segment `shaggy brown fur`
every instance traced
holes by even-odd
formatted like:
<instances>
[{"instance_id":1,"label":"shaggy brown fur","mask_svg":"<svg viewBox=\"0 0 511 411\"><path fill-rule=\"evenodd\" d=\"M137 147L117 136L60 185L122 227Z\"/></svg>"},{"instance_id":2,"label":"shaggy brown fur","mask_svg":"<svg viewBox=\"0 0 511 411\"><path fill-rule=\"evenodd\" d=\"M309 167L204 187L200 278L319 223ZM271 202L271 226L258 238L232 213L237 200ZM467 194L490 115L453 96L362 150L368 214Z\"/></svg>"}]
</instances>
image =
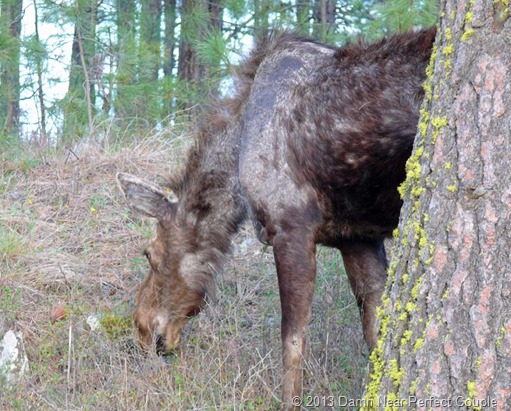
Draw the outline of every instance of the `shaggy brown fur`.
<instances>
[{"instance_id":1,"label":"shaggy brown fur","mask_svg":"<svg viewBox=\"0 0 511 411\"><path fill-rule=\"evenodd\" d=\"M233 235L246 217L251 217L260 240L273 246L281 296L284 374L283 379L283 401L286 408L293 409L292 397L301 395L301 361L312 302L316 269L315 250L318 243L338 248L342 253L347 273L362 314L364 335L369 347L374 347L377 337L375 312L386 278L386 260L382 241L396 227L401 202L396 188L404 178L405 162L411 152L423 93L422 85L435 36L435 29L389 37L374 44L359 43L336 49L286 33L262 39L237 74L237 92L234 97L217 103L200 124L197 145L191 150L184 172L171 180L179 202L169 202L161 190L132 176L120 173L118 182L134 210L159 220L157 234L146 251L152 269L139 290L135 315L141 344L148 348L155 344L163 352L173 349L179 341L180 331L187 318L198 313L208 297L214 296L214 271L219 270Z\"/></svg>"}]
</instances>

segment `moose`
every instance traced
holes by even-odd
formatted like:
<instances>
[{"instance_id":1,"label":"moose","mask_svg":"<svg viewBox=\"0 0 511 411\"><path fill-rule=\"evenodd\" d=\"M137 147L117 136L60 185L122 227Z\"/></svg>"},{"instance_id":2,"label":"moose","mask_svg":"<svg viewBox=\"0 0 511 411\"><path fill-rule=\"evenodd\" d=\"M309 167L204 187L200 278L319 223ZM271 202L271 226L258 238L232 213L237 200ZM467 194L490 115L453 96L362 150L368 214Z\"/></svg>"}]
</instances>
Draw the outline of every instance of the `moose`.
<instances>
[{"instance_id":1,"label":"moose","mask_svg":"<svg viewBox=\"0 0 511 411\"><path fill-rule=\"evenodd\" d=\"M283 370L282 398L284 409L295 409L292 399L303 391L301 362L311 310L316 270L316 244L340 249L348 277L361 313L364 338L370 350L376 345L378 332L375 312L385 284L387 263L383 242L397 225L402 201L396 188L405 179L405 163L411 153L424 93L423 86L436 32L435 28L390 36L372 44L360 41L337 49L290 33L274 33L262 39L236 72L236 91L233 97L219 99L204 115L197 128L197 138L182 172L170 178L170 185L178 200L170 201L162 189L129 174L119 173L117 179L131 209L157 220L156 235L144 251L151 269L138 290L134 319L141 347L167 354L178 345L182 328L189 318L198 314L215 293L214 275L229 251L231 239L245 220L251 219L257 236L261 242L272 246L276 265L282 314Z\"/></svg>"}]
</instances>

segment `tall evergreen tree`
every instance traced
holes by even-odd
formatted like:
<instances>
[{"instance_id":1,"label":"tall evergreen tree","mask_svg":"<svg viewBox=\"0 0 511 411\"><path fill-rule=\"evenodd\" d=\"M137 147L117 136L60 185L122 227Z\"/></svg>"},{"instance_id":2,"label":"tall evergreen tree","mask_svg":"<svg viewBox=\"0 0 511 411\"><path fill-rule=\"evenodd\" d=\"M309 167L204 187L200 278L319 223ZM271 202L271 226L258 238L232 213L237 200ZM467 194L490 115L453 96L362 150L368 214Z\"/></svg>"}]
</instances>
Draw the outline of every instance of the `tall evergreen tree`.
<instances>
[{"instance_id":1,"label":"tall evergreen tree","mask_svg":"<svg viewBox=\"0 0 511 411\"><path fill-rule=\"evenodd\" d=\"M200 67L199 59L194 44L198 39L198 33L202 30L204 9L205 3L203 0L182 0L180 10L181 21L180 32L178 71L178 79L190 85L199 81ZM184 97L180 103L180 108L184 109L190 107L190 103Z\"/></svg>"},{"instance_id":2,"label":"tall evergreen tree","mask_svg":"<svg viewBox=\"0 0 511 411\"><path fill-rule=\"evenodd\" d=\"M249 2L242 0L151 0L147 2L130 2L118 0L110 4L91 0L76 0L70 3L39 2L42 22L53 24L65 33L68 23L74 26L73 39L61 40L61 45L72 44L68 91L65 97L52 107L50 94L42 88L57 80L52 73L45 73L45 62L60 57L45 50L46 34L27 37L24 50L31 78L22 79L23 84L32 85L41 123L40 132L46 136L47 120L60 126L59 135L78 138L90 133L99 116L114 116L119 131L130 125L137 124L145 129L162 123L162 119L173 116L176 110L196 106L219 92L221 79L225 78L232 53L245 54L246 36L261 35L275 27L296 28L302 33L333 43L341 44L359 31L371 38L393 30L404 30L412 26L424 25L424 16L433 21L436 0L389 0L384 3L377 0L304 0L287 4L276 0L256 0ZM0 120L3 133L18 134L20 118L20 39L22 0L1 0L0 65ZM103 111L98 111L99 98L103 99Z\"/></svg>"},{"instance_id":3,"label":"tall evergreen tree","mask_svg":"<svg viewBox=\"0 0 511 411\"><path fill-rule=\"evenodd\" d=\"M300 33L304 35L310 35L311 9L311 0L302 0L296 2L296 30Z\"/></svg>"},{"instance_id":4,"label":"tall evergreen tree","mask_svg":"<svg viewBox=\"0 0 511 411\"><path fill-rule=\"evenodd\" d=\"M271 4L271 0L254 0L254 29L256 35L260 36L267 35L270 27L269 16L272 10Z\"/></svg>"},{"instance_id":5,"label":"tall evergreen tree","mask_svg":"<svg viewBox=\"0 0 511 411\"><path fill-rule=\"evenodd\" d=\"M182 0L180 12L181 20L178 69L177 73L180 90L178 92L178 109L188 109L199 100L193 101L194 98L199 98L206 95L217 86L219 81L215 76L215 65L220 64L217 58L218 47L214 47L210 50L205 50L204 45L215 43L208 40L219 40L220 48L224 46L222 38L222 18L223 10L219 1L193 0Z\"/></svg>"},{"instance_id":6,"label":"tall evergreen tree","mask_svg":"<svg viewBox=\"0 0 511 411\"><path fill-rule=\"evenodd\" d=\"M137 71L137 58L136 33L137 29L136 12L136 3L131 1L117 0L115 11L115 26L117 34L117 44L115 60L116 62L115 85L116 91L113 101L116 120L124 127L131 122L136 115L135 105L133 103L135 93L133 89L136 81Z\"/></svg>"},{"instance_id":7,"label":"tall evergreen tree","mask_svg":"<svg viewBox=\"0 0 511 411\"><path fill-rule=\"evenodd\" d=\"M96 28L98 13L98 0L75 0L72 14L75 27L73 37L68 91L63 103L64 124L63 131L65 138L78 138L89 134L92 130L95 112L95 87L90 75L94 67L94 58L96 51Z\"/></svg>"},{"instance_id":8,"label":"tall evergreen tree","mask_svg":"<svg viewBox=\"0 0 511 411\"><path fill-rule=\"evenodd\" d=\"M171 116L174 106L173 86L174 84L174 71L176 60L174 55L176 46L176 36L175 32L176 28L177 8L177 4L176 0L164 0L163 4L164 10L164 22L165 26L164 37L163 70L164 77L163 88L163 117Z\"/></svg>"},{"instance_id":9,"label":"tall evergreen tree","mask_svg":"<svg viewBox=\"0 0 511 411\"><path fill-rule=\"evenodd\" d=\"M416 27L429 27L436 22L438 15L438 0L389 0L375 5L373 12L374 18L373 23L368 27L368 31L365 33L366 37L380 37L386 34L396 32L405 32Z\"/></svg>"},{"instance_id":10,"label":"tall evergreen tree","mask_svg":"<svg viewBox=\"0 0 511 411\"><path fill-rule=\"evenodd\" d=\"M20 38L23 13L23 7L22 0L2 0L0 8L0 43L3 43L0 53L0 117L2 134L18 137L20 132L20 55L21 43Z\"/></svg>"},{"instance_id":11,"label":"tall evergreen tree","mask_svg":"<svg viewBox=\"0 0 511 411\"><path fill-rule=\"evenodd\" d=\"M511 261L508 254L511 244L511 174L509 166L509 149L511 145L511 51L509 44L511 21L508 5L504 2L442 0L439 29L425 87L426 95L412 156L407 164L407 179L400 189L405 201L389 272L390 278L379 314L381 321L380 339L371 356L372 369L364 406L369 410L388 408L510 409L509 368L511 361ZM437 403L424 403L428 399L437 399Z\"/></svg>"},{"instance_id":12,"label":"tall evergreen tree","mask_svg":"<svg viewBox=\"0 0 511 411\"><path fill-rule=\"evenodd\" d=\"M47 130L46 109L45 96L43 88L43 59L46 55L46 51L42 45L39 33L39 19L37 1L33 0L34 10L34 36L33 47L31 47L31 54L27 50L27 55L32 54L36 69L37 83L36 89L39 107L39 121L40 139L42 143L48 143L47 138Z\"/></svg>"},{"instance_id":13,"label":"tall evergreen tree","mask_svg":"<svg viewBox=\"0 0 511 411\"><path fill-rule=\"evenodd\" d=\"M161 0L141 1L139 46L138 69L138 82L141 87L142 94L138 100L137 114L148 122L153 126L159 121L161 112L161 94L158 83L159 71L162 66L161 43L162 15L162 4Z\"/></svg>"},{"instance_id":14,"label":"tall evergreen tree","mask_svg":"<svg viewBox=\"0 0 511 411\"><path fill-rule=\"evenodd\" d=\"M316 23L314 27L315 27L314 35L318 38L327 41L330 35L334 33L336 29L336 10L337 0L316 0L314 6L314 19Z\"/></svg>"}]
</instances>

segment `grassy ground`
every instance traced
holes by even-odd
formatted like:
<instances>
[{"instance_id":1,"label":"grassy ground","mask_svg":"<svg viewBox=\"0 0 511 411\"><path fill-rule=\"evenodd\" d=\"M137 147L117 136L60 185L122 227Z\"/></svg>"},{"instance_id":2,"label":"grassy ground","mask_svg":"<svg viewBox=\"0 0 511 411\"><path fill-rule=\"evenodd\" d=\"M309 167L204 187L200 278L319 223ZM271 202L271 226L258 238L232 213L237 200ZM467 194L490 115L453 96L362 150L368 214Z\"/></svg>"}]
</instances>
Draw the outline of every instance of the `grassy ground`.
<instances>
[{"instance_id":1,"label":"grassy ground","mask_svg":"<svg viewBox=\"0 0 511 411\"><path fill-rule=\"evenodd\" d=\"M152 224L137 217L125 205L114 182L117 171L130 172L159 181L178 167L183 155L185 138L169 135L149 137L142 142L110 147L85 146L49 159L28 151L18 158L0 157L0 338L9 328L22 332L30 365L30 372L14 386L0 381L0 410L63 410L267 410L278 409L281 372L280 315L276 277L271 250L255 241L249 226L243 228L235 240L232 256L219 280L219 301L186 326L179 351L166 362L155 355L143 355L135 345L130 319L136 291L148 268L140 253L153 230ZM318 277L305 366L305 394L360 397L367 352L362 339L358 311L344 274L340 255L332 250L320 249ZM87 322L90 315L98 318L102 325L93 331Z\"/></svg>"}]
</instances>

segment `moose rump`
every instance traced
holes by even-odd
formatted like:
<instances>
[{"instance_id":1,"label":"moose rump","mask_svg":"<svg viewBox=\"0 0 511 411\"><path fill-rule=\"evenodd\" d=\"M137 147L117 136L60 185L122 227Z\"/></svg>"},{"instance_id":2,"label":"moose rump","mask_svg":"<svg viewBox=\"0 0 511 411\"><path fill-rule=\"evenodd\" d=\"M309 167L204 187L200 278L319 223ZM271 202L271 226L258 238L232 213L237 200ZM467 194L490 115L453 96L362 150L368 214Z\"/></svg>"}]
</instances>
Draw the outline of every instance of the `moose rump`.
<instances>
[{"instance_id":1,"label":"moose rump","mask_svg":"<svg viewBox=\"0 0 511 411\"><path fill-rule=\"evenodd\" d=\"M404 179L405 163L411 152L423 94L422 86L436 31L432 29L385 38L374 44L357 43L337 49L288 34L276 34L262 40L238 71L236 96L221 101L205 117L199 129L198 142L191 152L183 172L171 179L171 186L180 200L171 203L159 188L127 174L119 174L120 185L132 208L159 221L157 233L147 250L151 271L139 290L135 319L143 346L149 347L156 342L160 350L168 351L178 343L180 331L187 318L197 313L214 291L213 273L220 267L233 235L244 220L250 216L259 239L273 247L277 270L281 303L284 374L282 398L286 409L293 409L292 397L301 395L302 374L301 363L312 302L316 269L316 243L338 248L342 254L347 274L361 311L365 340L371 349L377 342L375 313L386 279L386 258L382 242L397 225L401 202L396 188Z\"/></svg>"}]
</instances>

